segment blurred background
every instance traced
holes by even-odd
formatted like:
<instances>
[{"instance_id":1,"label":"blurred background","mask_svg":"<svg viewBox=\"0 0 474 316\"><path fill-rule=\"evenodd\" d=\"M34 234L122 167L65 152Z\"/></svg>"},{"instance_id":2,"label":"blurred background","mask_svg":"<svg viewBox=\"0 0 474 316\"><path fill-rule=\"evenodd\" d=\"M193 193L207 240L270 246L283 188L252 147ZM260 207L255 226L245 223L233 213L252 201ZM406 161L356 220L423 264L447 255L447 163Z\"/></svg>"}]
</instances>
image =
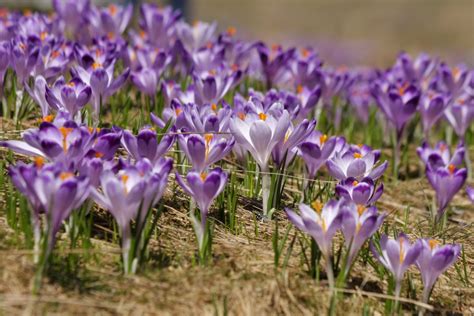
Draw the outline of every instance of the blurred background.
<instances>
[{"instance_id":1,"label":"blurred background","mask_svg":"<svg viewBox=\"0 0 474 316\"><path fill-rule=\"evenodd\" d=\"M171 1L146 1L162 4L170 3L184 10L188 22L196 20L217 21L222 31L230 26L237 27L239 37L250 40L263 40L270 44L297 45L311 45L318 49L323 59L332 63L351 65L373 65L381 67L389 66L401 49L414 54L424 51L453 63L464 62L474 66L474 0L175 0ZM16 7L20 9L29 7L45 10L51 9L51 0L0 0L0 6ZM132 3L137 4L144 1L104 1L92 1L97 4L118 3Z\"/></svg>"}]
</instances>

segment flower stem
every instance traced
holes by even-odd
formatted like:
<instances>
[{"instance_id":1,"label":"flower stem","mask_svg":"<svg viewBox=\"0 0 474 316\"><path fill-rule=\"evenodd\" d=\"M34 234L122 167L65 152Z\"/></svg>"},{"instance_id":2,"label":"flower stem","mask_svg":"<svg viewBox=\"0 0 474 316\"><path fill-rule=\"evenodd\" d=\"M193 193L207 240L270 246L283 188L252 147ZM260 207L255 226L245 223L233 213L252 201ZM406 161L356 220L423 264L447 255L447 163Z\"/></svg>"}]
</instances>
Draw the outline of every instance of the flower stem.
<instances>
[{"instance_id":1,"label":"flower stem","mask_svg":"<svg viewBox=\"0 0 474 316\"><path fill-rule=\"evenodd\" d=\"M15 113L14 111L14 124L16 125L18 122L19 113L22 103L23 96L23 92L24 92L22 88L19 88L16 92Z\"/></svg>"},{"instance_id":2,"label":"flower stem","mask_svg":"<svg viewBox=\"0 0 474 316\"><path fill-rule=\"evenodd\" d=\"M261 170L262 178L262 189L263 209L263 217L267 217L269 211L268 206L271 183L271 178L267 168Z\"/></svg>"},{"instance_id":3,"label":"flower stem","mask_svg":"<svg viewBox=\"0 0 474 316\"><path fill-rule=\"evenodd\" d=\"M469 146L467 146L466 139L466 137L464 137L464 139L463 143L465 147L465 156L464 154L465 162L468 174L468 180L472 180L473 179L473 175L472 164L470 158Z\"/></svg>"}]
</instances>

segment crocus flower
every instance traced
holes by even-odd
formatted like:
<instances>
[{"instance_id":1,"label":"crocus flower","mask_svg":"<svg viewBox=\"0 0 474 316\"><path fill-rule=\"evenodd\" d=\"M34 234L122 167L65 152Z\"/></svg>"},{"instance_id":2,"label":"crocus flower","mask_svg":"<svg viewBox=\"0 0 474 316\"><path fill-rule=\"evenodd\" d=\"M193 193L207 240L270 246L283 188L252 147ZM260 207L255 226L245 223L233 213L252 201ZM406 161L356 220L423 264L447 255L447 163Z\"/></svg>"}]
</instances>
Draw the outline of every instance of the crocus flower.
<instances>
[{"instance_id":1,"label":"crocus flower","mask_svg":"<svg viewBox=\"0 0 474 316\"><path fill-rule=\"evenodd\" d=\"M400 233L396 239L392 239L383 233L380 238L380 252L376 248L373 242L370 243L371 250L375 258L393 275L395 282L395 296L398 298L400 294L401 284L405 273L410 266L416 262L416 260L420 254L422 247L421 241L419 240L411 244L407 235Z\"/></svg>"},{"instance_id":2,"label":"crocus flower","mask_svg":"<svg viewBox=\"0 0 474 316\"><path fill-rule=\"evenodd\" d=\"M217 22L209 23L204 22L200 21L197 21L191 25L183 21L179 21L181 22L176 23L175 28L177 36L183 44L188 53L191 54L195 51L203 47L209 43L212 43L215 36L217 26Z\"/></svg>"},{"instance_id":3,"label":"crocus flower","mask_svg":"<svg viewBox=\"0 0 474 316\"><path fill-rule=\"evenodd\" d=\"M141 158L147 158L152 162L156 162L161 157L167 153L174 143L176 137L172 134L163 135L159 143L158 140L156 131L150 128L142 128L135 137L130 131L126 130L123 132L122 145L132 157L137 160Z\"/></svg>"},{"instance_id":4,"label":"crocus flower","mask_svg":"<svg viewBox=\"0 0 474 316\"><path fill-rule=\"evenodd\" d=\"M334 285L334 280L330 257L332 253L332 247L333 237L340 228L342 223L343 214L339 211L343 200L331 200L323 206L320 202L316 201L312 203L311 207L302 203L299 205L300 215L287 208L285 210L289 220L300 230L308 234L314 239L326 260L328 279L331 289Z\"/></svg>"},{"instance_id":5,"label":"crocus flower","mask_svg":"<svg viewBox=\"0 0 474 316\"><path fill-rule=\"evenodd\" d=\"M207 133L202 136L198 134L183 135L181 134L178 135L178 141L181 150L183 150L186 156L191 163L193 170L199 173L205 172L208 167L213 164L222 159L231 151L235 141L233 137L227 139L211 133Z\"/></svg>"},{"instance_id":6,"label":"crocus flower","mask_svg":"<svg viewBox=\"0 0 474 316\"><path fill-rule=\"evenodd\" d=\"M161 8L154 4L144 3L140 7L140 15L139 24L143 31L140 35L140 38L144 37L147 40L155 47L164 48L168 48L175 23L180 19L182 13L178 10L174 10L171 6Z\"/></svg>"},{"instance_id":7,"label":"crocus flower","mask_svg":"<svg viewBox=\"0 0 474 316\"><path fill-rule=\"evenodd\" d=\"M465 151L464 144L460 143L456 148L451 157L449 146L443 141L441 141L436 144L434 148L431 148L427 142L424 142L421 147L417 147L417 153L423 163L431 168L443 167L447 167L451 165L458 167L462 165L464 159Z\"/></svg>"},{"instance_id":8,"label":"crocus flower","mask_svg":"<svg viewBox=\"0 0 474 316\"><path fill-rule=\"evenodd\" d=\"M420 54L413 60L407 53L403 52L397 57L397 63L403 72L405 80L410 81L416 80L421 82L429 77L434 70L436 66L436 61L427 54L423 53Z\"/></svg>"},{"instance_id":9,"label":"crocus flower","mask_svg":"<svg viewBox=\"0 0 474 316\"><path fill-rule=\"evenodd\" d=\"M437 220L444 214L446 208L455 195L461 188L465 182L467 177L467 170L464 168L458 169L452 164L447 166L435 167L432 168L428 166L426 169L426 175L431 185L435 191L438 209L437 212Z\"/></svg>"},{"instance_id":10,"label":"crocus flower","mask_svg":"<svg viewBox=\"0 0 474 316\"><path fill-rule=\"evenodd\" d=\"M26 83L33 71L39 57L39 48L20 39L18 40L12 40L11 44L10 57L10 64L16 74L17 78L17 84L21 87Z\"/></svg>"},{"instance_id":11,"label":"crocus flower","mask_svg":"<svg viewBox=\"0 0 474 316\"><path fill-rule=\"evenodd\" d=\"M241 76L241 71L232 71L229 73L224 69L223 69L200 72L199 73L195 72L193 76L196 100L199 105L206 104L216 104L220 101L233 85L237 83Z\"/></svg>"},{"instance_id":12,"label":"crocus flower","mask_svg":"<svg viewBox=\"0 0 474 316\"><path fill-rule=\"evenodd\" d=\"M292 151L304 141L306 140L309 135L313 132L316 124L315 120L310 121L305 119L295 127L291 123L288 129L282 142L277 143L275 147L272 152L273 159L277 166L281 166L284 161L286 154L286 159L285 163L287 164L292 161L294 154L292 156Z\"/></svg>"},{"instance_id":13,"label":"crocus flower","mask_svg":"<svg viewBox=\"0 0 474 316\"><path fill-rule=\"evenodd\" d=\"M285 76L290 74L290 64L289 62L293 57L296 49L292 48L284 51L280 45L274 45L270 48L263 44L264 43L260 43L256 46L262 67L262 72L266 83L268 88L270 88L282 81Z\"/></svg>"},{"instance_id":14,"label":"crocus flower","mask_svg":"<svg viewBox=\"0 0 474 316\"><path fill-rule=\"evenodd\" d=\"M70 119L74 119L79 112L89 101L91 97L92 91L91 87L84 84L80 79L76 78L66 83L63 77L61 77L53 84L52 88L46 87L45 92L45 98L51 107L68 113Z\"/></svg>"},{"instance_id":15,"label":"crocus flower","mask_svg":"<svg viewBox=\"0 0 474 316\"><path fill-rule=\"evenodd\" d=\"M337 152L332 159L327 161L326 165L330 174L335 178L342 181L350 177L356 178L357 181L362 180L365 176L375 180L382 176L388 165L387 161L383 162L382 164L376 165L378 158L374 152L370 151L364 155L358 151L349 150L342 154Z\"/></svg>"},{"instance_id":16,"label":"crocus flower","mask_svg":"<svg viewBox=\"0 0 474 316\"><path fill-rule=\"evenodd\" d=\"M468 187L467 186L466 191L470 200L474 203L474 187Z\"/></svg>"},{"instance_id":17,"label":"crocus flower","mask_svg":"<svg viewBox=\"0 0 474 316\"><path fill-rule=\"evenodd\" d=\"M29 85L24 85L25 89L36 104L40 106L43 118L48 116L50 110L50 106L46 99L46 95L47 83L44 77L40 75L35 78L34 85L31 89ZM54 109L58 110L58 108L54 106L51 106Z\"/></svg>"},{"instance_id":18,"label":"crocus flower","mask_svg":"<svg viewBox=\"0 0 474 316\"><path fill-rule=\"evenodd\" d=\"M100 109L100 105L105 103L108 97L114 94L125 82L129 75L130 71L129 69L125 69L118 77L114 79L114 63L112 63L105 69L102 64L94 63L88 71L80 66L75 67L75 71L79 78L86 84L91 87L94 101L94 115L97 122Z\"/></svg>"},{"instance_id":19,"label":"crocus flower","mask_svg":"<svg viewBox=\"0 0 474 316\"><path fill-rule=\"evenodd\" d=\"M306 165L307 172L310 179L314 179L318 170L319 170L334 153L336 145L337 139L336 137L330 137L318 131L313 131L306 139L306 140L299 145L302 157Z\"/></svg>"},{"instance_id":20,"label":"crocus flower","mask_svg":"<svg viewBox=\"0 0 474 316\"><path fill-rule=\"evenodd\" d=\"M186 175L186 181L176 172L176 180L185 192L191 196L198 205L201 215L201 221L200 226L193 216L193 225L198 239L199 249L203 246L204 237L209 209L210 206L214 200L223 190L228 176L221 168L216 168L207 173L202 173L191 171Z\"/></svg>"},{"instance_id":21,"label":"crocus flower","mask_svg":"<svg viewBox=\"0 0 474 316\"><path fill-rule=\"evenodd\" d=\"M132 238L131 233L131 220L137 220L137 229L142 229L144 225L144 221L150 209L162 196L172 164L172 159L165 158L152 165L148 160L139 161L134 165L127 165L116 173L111 170L104 170L100 178L100 182L102 189L102 193L97 190L91 191L92 196L97 203L102 207L108 210L114 217L119 227L122 240L122 251L125 274L134 273L136 268L131 264L130 259L136 258L130 258L131 242Z\"/></svg>"},{"instance_id":22,"label":"crocus flower","mask_svg":"<svg viewBox=\"0 0 474 316\"><path fill-rule=\"evenodd\" d=\"M10 49L9 42L3 41L4 42L0 42L0 98L3 94L3 87L5 75L8 67L10 63L9 52L10 54Z\"/></svg>"},{"instance_id":23,"label":"crocus flower","mask_svg":"<svg viewBox=\"0 0 474 316\"><path fill-rule=\"evenodd\" d=\"M48 243L47 250L43 255L47 257L53 248L55 243L55 237L63 221L66 220L74 209L78 208L89 195L89 183L86 177L77 177L72 173L65 170L61 164L53 164L45 165L43 158L37 157L34 164L27 165L21 162L14 167L9 167L9 173L13 183L17 188L27 199L31 208L31 218L34 230L35 244L35 249L39 251L39 245L41 233L40 214L45 213L48 219L47 237Z\"/></svg>"},{"instance_id":24,"label":"crocus flower","mask_svg":"<svg viewBox=\"0 0 474 316\"><path fill-rule=\"evenodd\" d=\"M437 279L442 274L458 259L461 248L459 244L453 244L441 245L436 241L432 239L421 239L421 245L422 245L420 253L416 261L416 265L420 271L424 287L423 292L423 302L427 303L429 299L430 294Z\"/></svg>"},{"instance_id":25,"label":"crocus flower","mask_svg":"<svg viewBox=\"0 0 474 316\"><path fill-rule=\"evenodd\" d=\"M133 72L130 77L133 84L141 91L151 97L155 96L158 86L159 77L160 75L156 73L156 71L150 68L144 68L137 72Z\"/></svg>"},{"instance_id":26,"label":"crocus flower","mask_svg":"<svg viewBox=\"0 0 474 316\"><path fill-rule=\"evenodd\" d=\"M348 249L347 259L345 269L346 277L351 267L351 266L359 251L367 240L379 229L386 216L387 213L379 214L375 206L367 207L362 204L352 202L346 200L341 207L341 213L343 213L342 226L341 230L344 236L345 244Z\"/></svg>"},{"instance_id":27,"label":"crocus flower","mask_svg":"<svg viewBox=\"0 0 474 316\"><path fill-rule=\"evenodd\" d=\"M361 181L357 181L355 178L349 177L337 185L335 189L336 192L339 196L351 201L358 205L364 206L373 204L380 198L383 193L383 184L382 184L376 188L376 184L372 179L367 177L362 179Z\"/></svg>"},{"instance_id":28,"label":"crocus flower","mask_svg":"<svg viewBox=\"0 0 474 316\"><path fill-rule=\"evenodd\" d=\"M110 40L118 37L124 32L131 18L133 12L133 8L132 3L124 7L113 4L110 4L108 7L99 9L93 7L88 17L94 33L100 36L106 35Z\"/></svg>"},{"instance_id":29,"label":"crocus flower","mask_svg":"<svg viewBox=\"0 0 474 316\"><path fill-rule=\"evenodd\" d=\"M425 136L425 141L429 141L429 132L432 127L442 116L444 111L449 103L448 104L448 99L445 95L431 91L424 95L423 95L420 101L420 114L422 119L423 129Z\"/></svg>"},{"instance_id":30,"label":"crocus flower","mask_svg":"<svg viewBox=\"0 0 474 316\"><path fill-rule=\"evenodd\" d=\"M67 31L72 35L76 35L74 33L80 29L78 28L86 23L87 16L90 9L90 0L53 0L52 3L54 9L59 18L63 21Z\"/></svg>"},{"instance_id":31,"label":"crocus flower","mask_svg":"<svg viewBox=\"0 0 474 316\"><path fill-rule=\"evenodd\" d=\"M443 91L448 92L455 97L462 93L465 86L468 83L470 74L469 70L464 65L460 65L456 66L451 69L446 63L441 63L438 69L439 75L438 79L441 87Z\"/></svg>"},{"instance_id":32,"label":"crocus flower","mask_svg":"<svg viewBox=\"0 0 474 316\"><path fill-rule=\"evenodd\" d=\"M293 77L294 82L296 87L304 87L311 90L317 86L322 80L322 75L320 71L322 63L317 53L310 48L303 48L298 50L296 55L296 59L291 66L291 70Z\"/></svg>"},{"instance_id":33,"label":"crocus flower","mask_svg":"<svg viewBox=\"0 0 474 316\"><path fill-rule=\"evenodd\" d=\"M447 106L444 112L445 117L450 124L453 128L456 133L463 141L467 130L471 124L474 120L474 96L467 93L465 93L455 98L451 104Z\"/></svg>"}]
</instances>

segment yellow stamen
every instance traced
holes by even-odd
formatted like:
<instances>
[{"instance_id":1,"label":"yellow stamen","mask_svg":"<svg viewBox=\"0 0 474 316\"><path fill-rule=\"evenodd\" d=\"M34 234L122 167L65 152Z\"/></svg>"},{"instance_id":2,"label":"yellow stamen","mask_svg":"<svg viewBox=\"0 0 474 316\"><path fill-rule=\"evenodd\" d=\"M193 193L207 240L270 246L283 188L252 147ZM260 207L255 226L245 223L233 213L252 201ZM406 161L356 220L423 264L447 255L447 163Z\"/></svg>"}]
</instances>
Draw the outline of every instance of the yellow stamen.
<instances>
[{"instance_id":1,"label":"yellow stamen","mask_svg":"<svg viewBox=\"0 0 474 316\"><path fill-rule=\"evenodd\" d=\"M26 10L23 10L23 15L26 17L28 17L32 16L32 11L28 9L24 9Z\"/></svg>"},{"instance_id":2,"label":"yellow stamen","mask_svg":"<svg viewBox=\"0 0 474 316\"><path fill-rule=\"evenodd\" d=\"M359 182L356 180L354 182L353 180L352 186L354 186L354 187L358 185Z\"/></svg>"},{"instance_id":3,"label":"yellow stamen","mask_svg":"<svg viewBox=\"0 0 474 316\"><path fill-rule=\"evenodd\" d=\"M67 137L71 132L73 130L72 128L60 127L59 130L63 137L63 149L65 153L67 150Z\"/></svg>"},{"instance_id":4,"label":"yellow stamen","mask_svg":"<svg viewBox=\"0 0 474 316\"><path fill-rule=\"evenodd\" d=\"M212 49L213 47L213 43L211 42L207 42L206 47L208 49Z\"/></svg>"},{"instance_id":5,"label":"yellow stamen","mask_svg":"<svg viewBox=\"0 0 474 316\"><path fill-rule=\"evenodd\" d=\"M208 175L204 172L203 171L200 175L201 181L204 182L206 180L207 176Z\"/></svg>"},{"instance_id":6,"label":"yellow stamen","mask_svg":"<svg viewBox=\"0 0 474 316\"><path fill-rule=\"evenodd\" d=\"M97 158L101 158L105 155L103 153L99 152L95 152L94 156Z\"/></svg>"},{"instance_id":7,"label":"yellow stamen","mask_svg":"<svg viewBox=\"0 0 474 316\"><path fill-rule=\"evenodd\" d=\"M39 169L43 167L44 163L44 158L40 156L36 156L34 159L35 166Z\"/></svg>"},{"instance_id":8,"label":"yellow stamen","mask_svg":"<svg viewBox=\"0 0 474 316\"><path fill-rule=\"evenodd\" d=\"M357 152L353 154L353 157L357 159L362 158L362 154Z\"/></svg>"},{"instance_id":9,"label":"yellow stamen","mask_svg":"<svg viewBox=\"0 0 474 316\"><path fill-rule=\"evenodd\" d=\"M216 71L215 69L211 69L209 72L210 75L215 76L217 72Z\"/></svg>"},{"instance_id":10,"label":"yellow stamen","mask_svg":"<svg viewBox=\"0 0 474 316\"><path fill-rule=\"evenodd\" d=\"M95 62L92 64L92 68L95 70L102 67L102 64L97 62Z\"/></svg>"},{"instance_id":11,"label":"yellow stamen","mask_svg":"<svg viewBox=\"0 0 474 316\"><path fill-rule=\"evenodd\" d=\"M304 48L302 48L301 51L302 56L305 58L309 56L310 52L308 49Z\"/></svg>"},{"instance_id":12,"label":"yellow stamen","mask_svg":"<svg viewBox=\"0 0 474 316\"><path fill-rule=\"evenodd\" d=\"M451 175L454 174L455 170L456 172L456 168L453 164L449 164L448 168L449 172Z\"/></svg>"},{"instance_id":13,"label":"yellow stamen","mask_svg":"<svg viewBox=\"0 0 474 316\"><path fill-rule=\"evenodd\" d=\"M48 122L51 123L53 121L54 117L55 116L51 114L51 115L44 116L43 119L44 122Z\"/></svg>"},{"instance_id":14,"label":"yellow stamen","mask_svg":"<svg viewBox=\"0 0 474 316\"><path fill-rule=\"evenodd\" d=\"M74 174L70 172L62 172L59 177L60 177L61 181L62 179L63 181L68 179L74 176Z\"/></svg>"},{"instance_id":15,"label":"yellow stamen","mask_svg":"<svg viewBox=\"0 0 474 316\"><path fill-rule=\"evenodd\" d=\"M363 144L359 143L357 146L360 148L364 147L363 146Z\"/></svg>"},{"instance_id":16,"label":"yellow stamen","mask_svg":"<svg viewBox=\"0 0 474 316\"><path fill-rule=\"evenodd\" d=\"M366 209L364 205L357 205L357 210L360 217L363 213L364 213Z\"/></svg>"},{"instance_id":17,"label":"yellow stamen","mask_svg":"<svg viewBox=\"0 0 474 316\"><path fill-rule=\"evenodd\" d=\"M214 112L217 111L217 105L214 103L212 103L211 106L211 108Z\"/></svg>"},{"instance_id":18,"label":"yellow stamen","mask_svg":"<svg viewBox=\"0 0 474 316\"><path fill-rule=\"evenodd\" d=\"M237 31L236 28L231 26L232 27L228 27L227 29L227 33L229 36L233 36L235 35Z\"/></svg>"},{"instance_id":19,"label":"yellow stamen","mask_svg":"<svg viewBox=\"0 0 474 316\"><path fill-rule=\"evenodd\" d=\"M182 113L182 109L180 108L176 108L175 110L176 116L178 116Z\"/></svg>"},{"instance_id":20,"label":"yellow stamen","mask_svg":"<svg viewBox=\"0 0 474 316\"><path fill-rule=\"evenodd\" d=\"M259 117L261 121L262 119L264 122L267 118L267 115L263 113L259 113Z\"/></svg>"},{"instance_id":21,"label":"yellow stamen","mask_svg":"<svg viewBox=\"0 0 474 316\"><path fill-rule=\"evenodd\" d=\"M433 250L437 245L438 247L439 243L437 240L431 239L430 238L429 243L430 249Z\"/></svg>"},{"instance_id":22,"label":"yellow stamen","mask_svg":"<svg viewBox=\"0 0 474 316\"><path fill-rule=\"evenodd\" d=\"M41 41L44 41L48 35L48 33L43 31L43 32L40 33L40 37Z\"/></svg>"},{"instance_id":23,"label":"yellow stamen","mask_svg":"<svg viewBox=\"0 0 474 316\"><path fill-rule=\"evenodd\" d=\"M300 94L303 92L303 86L302 85L298 85L296 91L297 89L297 93Z\"/></svg>"},{"instance_id":24,"label":"yellow stamen","mask_svg":"<svg viewBox=\"0 0 474 316\"><path fill-rule=\"evenodd\" d=\"M404 94L406 90L409 86L409 85L410 84L406 83L398 89L399 94L402 95Z\"/></svg>"},{"instance_id":25,"label":"yellow stamen","mask_svg":"<svg viewBox=\"0 0 474 316\"><path fill-rule=\"evenodd\" d=\"M128 194L128 190L126 184L129 178L129 176L125 174L124 173L121 177L121 180L123 184L124 188L125 194Z\"/></svg>"},{"instance_id":26,"label":"yellow stamen","mask_svg":"<svg viewBox=\"0 0 474 316\"><path fill-rule=\"evenodd\" d=\"M456 79L457 79L461 71L459 67L454 67L452 70L452 76Z\"/></svg>"},{"instance_id":27,"label":"yellow stamen","mask_svg":"<svg viewBox=\"0 0 474 316\"><path fill-rule=\"evenodd\" d=\"M312 208L319 214L321 214L323 208L323 204L317 200L316 200L311 203Z\"/></svg>"},{"instance_id":28,"label":"yellow stamen","mask_svg":"<svg viewBox=\"0 0 474 316\"><path fill-rule=\"evenodd\" d=\"M208 145L211 141L213 138L213 134L208 133L204 135L204 138L206 142L206 145Z\"/></svg>"},{"instance_id":29,"label":"yellow stamen","mask_svg":"<svg viewBox=\"0 0 474 316\"><path fill-rule=\"evenodd\" d=\"M320 143L321 145L323 144L327 141L328 137L326 134L324 134L320 136L319 141L320 139Z\"/></svg>"},{"instance_id":30,"label":"yellow stamen","mask_svg":"<svg viewBox=\"0 0 474 316\"><path fill-rule=\"evenodd\" d=\"M118 10L116 5L112 4L110 4L108 8L111 15L114 16L116 15L114 14L116 14Z\"/></svg>"},{"instance_id":31,"label":"yellow stamen","mask_svg":"<svg viewBox=\"0 0 474 316\"><path fill-rule=\"evenodd\" d=\"M75 85L76 84L72 81L68 82L66 85L69 87L74 87Z\"/></svg>"}]
</instances>

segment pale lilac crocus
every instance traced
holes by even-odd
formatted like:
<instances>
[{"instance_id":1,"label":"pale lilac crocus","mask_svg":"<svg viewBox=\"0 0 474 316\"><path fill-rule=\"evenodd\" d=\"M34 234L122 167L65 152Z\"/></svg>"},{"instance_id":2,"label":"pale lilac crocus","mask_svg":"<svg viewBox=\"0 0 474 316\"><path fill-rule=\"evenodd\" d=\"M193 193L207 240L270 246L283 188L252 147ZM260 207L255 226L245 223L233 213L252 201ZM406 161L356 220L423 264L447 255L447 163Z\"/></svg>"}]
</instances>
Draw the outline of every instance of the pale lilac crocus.
<instances>
[{"instance_id":1,"label":"pale lilac crocus","mask_svg":"<svg viewBox=\"0 0 474 316\"><path fill-rule=\"evenodd\" d=\"M197 238L200 251L204 249L202 249L206 232L207 218L210 206L214 200L223 190L228 178L227 173L220 168L216 168L207 173L202 173L191 171L186 175L186 181L176 172L176 179L178 183L186 193L190 195L196 203L199 208L201 216L200 224L192 213L191 216L193 225Z\"/></svg>"},{"instance_id":2,"label":"pale lilac crocus","mask_svg":"<svg viewBox=\"0 0 474 316\"><path fill-rule=\"evenodd\" d=\"M400 233L396 239L389 238L386 234L382 234L380 238L380 248L381 252L377 249L372 241L370 245L372 253L377 260L393 275L395 283L395 296L397 299L400 295L401 287L404 275L407 270L411 265L415 264L416 260L420 254L422 247L421 241L419 240L413 243L410 243L408 236L402 233Z\"/></svg>"},{"instance_id":3,"label":"pale lilac crocus","mask_svg":"<svg viewBox=\"0 0 474 316\"><path fill-rule=\"evenodd\" d=\"M421 116L424 134L425 136L425 141L429 142L429 133L431 129L439 120L443 115L444 111L449 104L449 100L447 96L443 94L434 91L430 91L421 96L419 111Z\"/></svg>"},{"instance_id":4,"label":"pale lilac crocus","mask_svg":"<svg viewBox=\"0 0 474 316\"><path fill-rule=\"evenodd\" d=\"M350 177L356 178L358 180L362 180L365 176L375 180L382 176L388 165L387 161L383 162L382 164L376 165L378 159L377 154L371 151L366 153L365 155L357 151L349 150L342 154L337 152L332 159L327 161L326 165L330 174L335 178L342 181Z\"/></svg>"},{"instance_id":5,"label":"pale lilac crocus","mask_svg":"<svg viewBox=\"0 0 474 316\"><path fill-rule=\"evenodd\" d=\"M441 245L436 240L430 239L421 239L421 245L422 245L420 253L416 261L416 265L420 271L424 287L422 297L423 303L428 303L430 295L435 283L440 275L442 274L458 259L461 249L460 245L456 244L451 244Z\"/></svg>"},{"instance_id":6,"label":"pale lilac crocus","mask_svg":"<svg viewBox=\"0 0 474 316\"><path fill-rule=\"evenodd\" d=\"M465 148L463 143L458 144L458 145L454 150L452 155L451 155L449 146L443 141L439 141L434 148L430 147L428 143L424 142L421 147L417 147L417 153L418 155L425 165L428 165L432 168L443 167L447 167L450 165L457 167L461 166L463 163L465 152Z\"/></svg>"},{"instance_id":7,"label":"pale lilac crocus","mask_svg":"<svg viewBox=\"0 0 474 316\"><path fill-rule=\"evenodd\" d=\"M300 230L308 234L314 239L326 261L326 271L331 289L334 287L334 276L331 261L333 238L337 231L341 228L343 215L339 210L343 201L331 200L324 205L317 201L313 202L310 206L302 203L299 205L300 215L287 208L285 210L289 220Z\"/></svg>"},{"instance_id":8,"label":"pale lilac crocus","mask_svg":"<svg viewBox=\"0 0 474 316\"><path fill-rule=\"evenodd\" d=\"M298 146L301 152L301 155L305 163L308 177L310 179L314 179L318 171L326 162L326 161L332 157L336 149L337 137L329 137L325 134L318 131L314 131L306 138L307 139Z\"/></svg>"},{"instance_id":9,"label":"pale lilac crocus","mask_svg":"<svg viewBox=\"0 0 474 316\"><path fill-rule=\"evenodd\" d=\"M382 184L377 187L375 183L372 179L367 177L362 179L361 181L358 181L354 178L350 177L342 181L336 186L335 191L337 195L346 199L354 202L355 204L365 206L374 204L381 196L383 193L384 186Z\"/></svg>"},{"instance_id":10,"label":"pale lilac crocus","mask_svg":"<svg viewBox=\"0 0 474 316\"><path fill-rule=\"evenodd\" d=\"M199 173L205 172L209 166L224 158L232 149L235 142L234 137L226 138L218 134L207 133L203 135L195 134L184 135L179 133L178 137L178 142L181 148L192 165L193 170Z\"/></svg>"},{"instance_id":11,"label":"pale lilac crocus","mask_svg":"<svg viewBox=\"0 0 474 316\"><path fill-rule=\"evenodd\" d=\"M62 76L53 84L52 88L46 87L45 92L45 99L52 108L66 112L67 112L72 120L76 118L81 109L89 102L92 94L92 89L77 78L72 79L67 83Z\"/></svg>"},{"instance_id":12,"label":"pale lilac crocus","mask_svg":"<svg viewBox=\"0 0 474 316\"><path fill-rule=\"evenodd\" d=\"M385 213L379 214L377 208L373 206L367 207L363 204L357 204L349 200L345 200L341 207L341 213L343 213L342 226L341 230L344 236L345 244L348 252L347 255L347 259L345 265L345 276L346 278L357 255L364 244L381 226L387 214Z\"/></svg>"},{"instance_id":13,"label":"pale lilac crocus","mask_svg":"<svg viewBox=\"0 0 474 316\"><path fill-rule=\"evenodd\" d=\"M243 114L238 117L232 118L230 124L230 130L237 143L250 152L252 156L259 166L262 176L263 210L264 217L269 213L268 204L268 199L270 191L269 160L272 152L279 142L283 141L290 124L290 118L288 113L285 109L280 117L275 117L272 115L261 112L257 115L251 113Z\"/></svg>"}]
</instances>

